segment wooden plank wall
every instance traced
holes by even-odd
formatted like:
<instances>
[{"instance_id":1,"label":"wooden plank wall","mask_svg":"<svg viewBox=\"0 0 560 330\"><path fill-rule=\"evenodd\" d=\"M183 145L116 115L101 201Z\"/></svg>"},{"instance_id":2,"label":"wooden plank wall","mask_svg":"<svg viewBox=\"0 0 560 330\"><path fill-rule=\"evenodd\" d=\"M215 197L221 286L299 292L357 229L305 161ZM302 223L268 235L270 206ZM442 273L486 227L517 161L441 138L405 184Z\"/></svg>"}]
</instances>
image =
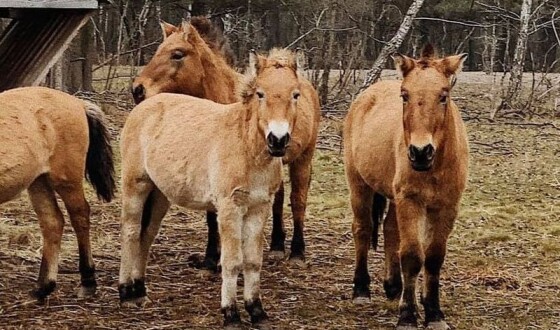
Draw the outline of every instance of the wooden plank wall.
<instances>
[{"instance_id":1,"label":"wooden plank wall","mask_svg":"<svg viewBox=\"0 0 560 330\"><path fill-rule=\"evenodd\" d=\"M0 8L18 8L57 9L96 9L98 5L98 0L0 0Z\"/></svg>"},{"instance_id":2,"label":"wooden plank wall","mask_svg":"<svg viewBox=\"0 0 560 330\"><path fill-rule=\"evenodd\" d=\"M60 57L82 25L93 11L89 10L23 10L20 18L13 20L0 38L0 86L0 91L16 87L38 85L45 77L49 69Z\"/></svg>"}]
</instances>

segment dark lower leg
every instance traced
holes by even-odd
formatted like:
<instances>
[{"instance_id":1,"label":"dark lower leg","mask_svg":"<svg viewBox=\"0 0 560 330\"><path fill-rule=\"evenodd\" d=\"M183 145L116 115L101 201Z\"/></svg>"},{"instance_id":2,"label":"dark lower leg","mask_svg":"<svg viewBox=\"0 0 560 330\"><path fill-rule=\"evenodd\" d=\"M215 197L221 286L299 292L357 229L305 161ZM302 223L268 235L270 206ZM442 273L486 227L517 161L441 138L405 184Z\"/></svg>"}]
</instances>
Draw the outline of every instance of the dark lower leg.
<instances>
[{"instance_id":1,"label":"dark lower leg","mask_svg":"<svg viewBox=\"0 0 560 330\"><path fill-rule=\"evenodd\" d=\"M272 212L273 212L273 226L272 231L271 238L270 251L279 251L284 252L285 248L285 241L286 233L284 228L283 217L284 191L284 186L283 182L282 182L278 191L276 192L274 200Z\"/></svg>"},{"instance_id":2,"label":"dark lower leg","mask_svg":"<svg viewBox=\"0 0 560 330\"><path fill-rule=\"evenodd\" d=\"M291 246L291 251L290 258L304 259L305 252L304 231L304 223L308 192L310 183L311 173L311 162L310 153L306 153L298 160L290 165L289 170L291 182L291 192L290 199L294 225L294 231Z\"/></svg>"},{"instance_id":3,"label":"dark lower leg","mask_svg":"<svg viewBox=\"0 0 560 330\"><path fill-rule=\"evenodd\" d=\"M224 308L220 308L224 316L224 321L223 326L225 327L230 326L241 325L241 320L238 309L237 308L235 304L232 305Z\"/></svg>"},{"instance_id":4,"label":"dark lower leg","mask_svg":"<svg viewBox=\"0 0 560 330\"><path fill-rule=\"evenodd\" d=\"M254 324L258 323L267 319L268 319L268 315L267 314L264 310L262 306L262 303L260 299L257 299L251 302L245 302L245 308L246 310L249 314L251 319L251 323Z\"/></svg>"},{"instance_id":5,"label":"dark lower leg","mask_svg":"<svg viewBox=\"0 0 560 330\"><path fill-rule=\"evenodd\" d=\"M426 324L443 320L445 317L440 307L439 294L439 286L440 270L443 263L445 254L444 247L437 250L433 247L429 247L427 252L424 267L425 271L424 290L422 297L422 302L425 312L425 320Z\"/></svg>"},{"instance_id":6,"label":"dark lower leg","mask_svg":"<svg viewBox=\"0 0 560 330\"><path fill-rule=\"evenodd\" d=\"M398 325L409 325L416 326L417 324L416 287L416 283L418 274L420 272L422 265L422 261L419 252L420 250L418 246L414 245L402 250L400 259L404 282L404 286L401 300L399 306L399 316Z\"/></svg>"},{"instance_id":7,"label":"dark lower leg","mask_svg":"<svg viewBox=\"0 0 560 330\"><path fill-rule=\"evenodd\" d=\"M119 289L119 297L121 302L123 302L136 299L141 298L146 296L146 290L145 283L144 279L135 279L128 283L119 284L118 291Z\"/></svg>"},{"instance_id":8,"label":"dark lower leg","mask_svg":"<svg viewBox=\"0 0 560 330\"><path fill-rule=\"evenodd\" d=\"M50 266L45 256L43 256L41 262L38 281L37 284L37 288L31 292L34 297L40 300L44 299L53 292L56 287L56 280L48 279L48 275Z\"/></svg>"},{"instance_id":9,"label":"dark lower leg","mask_svg":"<svg viewBox=\"0 0 560 330\"><path fill-rule=\"evenodd\" d=\"M388 299L396 299L400 297L402 290L402 284L399 255L398 252L400 242L396 219L395 205L391 203L383 225L384 237L385 263L385 268L386 275L384 281L384 289Z\"/></svg>"},{"instance_id":10,"label":"dark lower leg","mask_svg":"<svg viewBox=\"0 0 560 330\"><path fill-rule=\"evenodd\" d=\"M219 235L217 219L217 214L214 212L207 212L208 237L208 241L205 253L204 264L204 268L215 271L217 271L218 267L218 262L220 258L219 245L220 236Z\"/></svg>"}]
</instances>

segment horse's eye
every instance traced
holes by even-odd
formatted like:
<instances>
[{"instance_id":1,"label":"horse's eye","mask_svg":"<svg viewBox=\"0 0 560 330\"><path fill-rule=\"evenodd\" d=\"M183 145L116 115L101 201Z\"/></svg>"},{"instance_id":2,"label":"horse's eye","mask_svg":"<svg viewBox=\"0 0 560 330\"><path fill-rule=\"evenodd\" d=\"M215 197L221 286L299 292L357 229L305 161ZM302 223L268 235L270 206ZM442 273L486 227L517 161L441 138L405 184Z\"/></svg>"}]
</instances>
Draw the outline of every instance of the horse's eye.
<instances>
[{"instance_id":1,"label":"horse's eye","mask_svg":"<svg viewBox=\"0 0 560 330\"><path fill-rule=\"evenodd\" d=\"M181 60L185 57L185 53L183 51L177 50L173 52L171 56L171 59L176 61Z\"/></svg>"},{"instance_id":2,"label":"horse's eye","mask_svg":"<svg viewBox=\"0 0 560 330\"><path fill-rule=\"evenodd\" d=\"M447 92L443 92L440 96L440 100L439 100L441 104L446 104L448 101L448 94Z\"/></svg>"},{"instance_id":3,"label":"horse's eye","mask_svg":"<svg viewBox=\"0 0 560 330\"><path fill-rule=\"evenodd\" d=\"M294 92L293 94L293 98L294 100L298 100L299 96L300 98L300 93L298 92Z\"/></svg>"},{"instance_id":4,"label":"horse's eye","mask_svg":"<svg viewBox=\"0 0 560 330\"><path fill-rule=\"evenodd\" d=\"M401 93L401 97L403 101L403 103L407 103L409 100L409 96L407 92L403 91Z\"/></svg>"},{"instance_id":5,"label":"horse's eye","mask_svg":"<svg viewBox=\"0 0 560 330\"><path fill-rule=\"evenodd\" d=\"M264 93L261 91L257 91L256 94L259 99L263 99L264 97Z\"/></svg>"}]
</instances>

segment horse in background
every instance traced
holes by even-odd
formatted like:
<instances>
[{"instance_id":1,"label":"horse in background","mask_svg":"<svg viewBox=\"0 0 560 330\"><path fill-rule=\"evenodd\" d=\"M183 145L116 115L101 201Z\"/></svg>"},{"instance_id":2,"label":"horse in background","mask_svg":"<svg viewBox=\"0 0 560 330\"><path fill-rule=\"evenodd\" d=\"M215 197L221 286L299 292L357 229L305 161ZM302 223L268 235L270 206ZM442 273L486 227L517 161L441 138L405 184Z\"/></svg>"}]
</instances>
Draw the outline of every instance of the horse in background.
<instances>
[{"instance_id":1,"label":"horse in background","mask_svg":"<svg viewBox=\"0 0 560 330\"><path fill-rule=\"evenodd\" d=\"M133 83L133 97L137 103L156 94L164 92L180 93L208 99L219 103L228 104L237 102L241 82L240 75L229 65L224 48L225 40L217 29L207 18L195 17L179 26L162 23L162 30L164 39L152 59ZM301 97L307 101L298 104L297 119L294 128L296 140L293 140L283 162L289 164L289 172L292 188L290 198L294 224L294 231L291 247L290 259L298 263L303 263L305 251L304 232L304 221L311 175L312 159L315 149L320 117L319 99L315 90L309 81L298 74L302 92ZM273 207L273 224L270 248L274 258L284 258L286 232L285 232L283 220L284 187L282 183L275 197ZM208 242L204 261L195 263L200 267L216 270L219 257L219 236L215 213L207 212Z\"/></svg>"},{"instance_id":2,"label":"horse in background","mask_svg":"<svg viewBox=\"0 0 560 330\"><path fill-rule=\"evenodd\" d=\"M154 96L135 107L127 119L121 135L122 173L122 246L119 292L122 305L142 305L146 298L145 275L149 250L171 203L189 208L217 212L220 236L222 276L221 304L225 327L243 328L236 305L238 274L243 271L245 307L253 325L261 326L269 319L262 305L260 291L260 273L262 265L264 225L269 216L273 198L281 183L282 169L281 157L290 152L291 144L299 140L295 126L300 108L310 106L304 94L310 92L297 76L297 65L292 53L286 50L272 50L268 57L251 54L249 70L241 87L241 102L225 105L185 95L163 93Z\"/></svg>"},{"instance_id":3,"label":"horse in background","mask_svg":"<svg viewBox=\"0 0 560 330\"><path fill-rule=\"evenodd\" d=\"M459 110L450 97L455 77L461 70L466 54L437 58L429 44L423 51L420 59L414 59L398 54L394 56L395 64L403 76L403 81L382 81L374 84L360 94L352 105L345 121L344 134L344 161L354 218L352 227L356 251L356 262L353 297L356 304L370 299L367 256L374 229L382 218L386 200L390 201L384 224L386 274L383 287L389 299L400 297L397 329L417 329L416 281L420 270L424 270L424 286L421 301L424 307L426 326L431 329L449 329L440 307L439 292L440 271L445 258L447 241L458 213L461 196L466 184L468 169L468 144L466 132Z\"/></svg>"},{"instance_id":4,"label":"horse in background","mask_svg":"<svg viewBox=\"0 0 560 330\"><path fill-rule=\"evenodd\" d=\"M41 301L54 291L56 284L60 247L64 223L63 215L57 203L56 194L60 196L67 210L78 241L79 255L79 269L81 276L81 285L79 296L93 295L96 291L95 268L91 250L89 230L90 226L90 209L84 195L83 184L84 173L96 191L99 198L108 202L113 198L115 189L114 172L110 136L103 118L103 113L97 106L56 90L42 87L26 87L9 90L0 94L0 183L0 204L9 201L27 189L34 209L38 217L43 239L42 258L37 286L31 293Z\"/></svg>"}]
</instances>

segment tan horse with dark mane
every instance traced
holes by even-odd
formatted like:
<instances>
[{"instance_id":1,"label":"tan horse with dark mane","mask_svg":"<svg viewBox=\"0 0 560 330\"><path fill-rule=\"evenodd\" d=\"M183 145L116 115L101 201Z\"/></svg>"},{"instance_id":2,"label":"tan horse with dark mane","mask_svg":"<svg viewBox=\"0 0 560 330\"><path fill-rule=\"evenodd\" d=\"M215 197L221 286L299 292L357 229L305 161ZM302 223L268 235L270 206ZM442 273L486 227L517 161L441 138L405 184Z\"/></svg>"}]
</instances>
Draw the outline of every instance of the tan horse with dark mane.
<instances>
[{"instance_id":1,"label":"tan horse with dark mane","mask_svg":"<svg viewBox=\"0 0 560 330\"><path fill-rule=\"evenodd\" d=\"M417 328L416 282L420 270L424 268L424 287L422 295L426 326L432 329L448 329L439 303L439 284L440 272L446 252L447 241L458 213L461 196L466 184L468 167L468 146L466 132L458 109L450 97L455 77L461 70L465 54L436 59L432 46L427 46L418 60L398 54L394 57L396 66L403 76L403 81L384 81L374 84L362 93L351 106L344 128L344 156L346 173L351 195L351 204L354 215L353 232L356 251L356 265L354 281L354 302L361 302L370 298L367 256L373 233L383 215L386 199L390 200L388 212L384 222L386 276L384 286L389 299L400 297L398 329Z\"/></svg>"},{"instance_id":2,"label":"tan horse with dark mane","mask_svg":"<svg viewBox=\"0 0 560 330\"><path fill-rule=\"evenodd\" d=\"M226 105L184 95L163 93L152 97L134 108L123 129L121 139L123 193L121 265L119 283L120 298L123 305L143 304L146 294L144 278L149 249L159 229L162 219L171 203L194 209L217 211L221 248L222 281L221 303L225 327L241 327L240 317L236 307L237 281L239 273L243 271L245 307L254 325L261 325L268 318L262 306L260 294L260 277L263 249L263 227L269 215L273 197L281 183L281 158L290 152L291 144L299 140L298 131L294 129L300 108L309 107L310 91L298 79L295 60L290 51L273 49L267 58L255 55L251 56L250 69L241 88L242 102Z\"/></svg>"},{"instance_id":3,"label":"tan horse with dark mane","mask_svg":"<svg viewBox=\"0 0 560 330\"><path fill-rule=\"evenodd\" d=\"M164 39L153 58L133 83L133 96L137 103L156 94L164 92L180 93L208 99L218 103L229 104L238 101L237 90L239 89L240 75L228 65L227 52L224 48L224 39L207 18L195 17L189 22L177 27L166 23L162 23ZM303 262L305 248L303 232L305 213L311 174L311 164L316 142L320 117L320 108L318 96L309 81L298 74L301 89L307 91L301 94L306 101L307 107L299 106L294 130L297 140L293 140L283 162L288 163L292 190L290 197L294 223L294 233L292 241L290 259ZM284 243L286 235L283 222L284 189L282 184L273 203L273 227L270 249L276 257L284 256ZM218 244L219 240L215 214L211 212L207 213L208 230L208 243L204 260L199 266L215 270L219 254Z\"/></svg>"},{"instance_id":4,"label":"tan horse with dark mane","mask_svg":"<svg viewBox=\"0 0 560 330\"><path fill-rule=\"evenodd\" d=\"M99 198L109 202L113 197L115 187L112 154L108 131L103 121L103 113L94 105L62 92L42 87L25 87L6 91L0 94L0 186L0 204L9 201L27 188L34 210L37 214L43 237L43 249L37 289L33 291L34 296L41 300L48 296L55 288L58 269L58 262L64 222L63 214L58 206L55 193L61 197L69 214L70 220L77 236L79 251L79 269L81 276L80 296L94 294L96 288L95 269L91 250L89 232L90 224L89 220L90 210L84 195L83 184L84 173L95 189Z\"/></svg>"}]
</instances>

